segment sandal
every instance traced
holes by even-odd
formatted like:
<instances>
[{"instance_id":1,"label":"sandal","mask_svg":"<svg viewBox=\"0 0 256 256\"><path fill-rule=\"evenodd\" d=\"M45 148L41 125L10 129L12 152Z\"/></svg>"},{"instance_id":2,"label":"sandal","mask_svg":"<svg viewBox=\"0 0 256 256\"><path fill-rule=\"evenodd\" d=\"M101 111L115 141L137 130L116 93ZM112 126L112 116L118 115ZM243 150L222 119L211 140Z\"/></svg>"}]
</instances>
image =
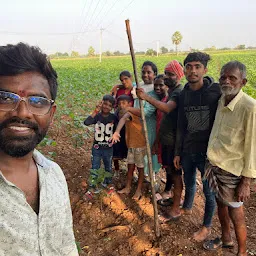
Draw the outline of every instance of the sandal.
<instances>
[{"instance_id":1,"label":"sandal","mask_svg":"<svg viewBox=\"0 0 256 256\"><path fill-rule=\"evenodd\" d=\"M229 242L225 243L222 242L221 238L218 237L213 240L206 241L203 245L203 247L205 250L214 251L218 250L220 248L225 248L232 249L234 247L233 242Z\"/></svg>"},{"instance_id":2,"label":"sandal","mask_svg":"<svg viewBox=\"0 0 256 256\"><path fill-rule=\"evenodd\" d=\"M157 205L158 204L162 206L166 206L164 207L171 206L173 203L173 199L171 198L167 198L169 199L161 199L157 201Z\"/></svg>"},{"instance_id":3,"label":"sandal","mask_svg":"<svg viewBox=\"0 0 256 256\"><path fill-rule=\"evenodd\" d=\"M163 224L174 221L178 221L181 216L181 215L174 216L164 213L166 214L158 215L158 216L160 223Z\"/></svg>"}]
</instances>

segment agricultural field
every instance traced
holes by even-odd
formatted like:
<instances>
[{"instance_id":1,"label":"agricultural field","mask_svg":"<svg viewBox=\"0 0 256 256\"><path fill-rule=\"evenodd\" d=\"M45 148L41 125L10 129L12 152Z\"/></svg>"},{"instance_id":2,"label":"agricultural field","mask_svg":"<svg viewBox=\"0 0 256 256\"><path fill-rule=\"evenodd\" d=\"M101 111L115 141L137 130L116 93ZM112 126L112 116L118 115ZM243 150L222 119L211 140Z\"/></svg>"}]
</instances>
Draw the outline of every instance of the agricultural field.
<instances>
[{"instance_id":1,"label":"agricultural field","mask_svg":"<svg viewBox=\"0 0 256 256\"><path fill-rule=\"evenodd\" d=\"M93 137L93 129L83 126L83 120L93 109L98 100L105 94L109 93L112 86L118 83L119 73L123 70L132 71L132 65L130 56L124 57L117 57L103 58L100 64L97 58L85 59L60 59L52 60L52 64L57 71L59 84L57 104L57 112L54 123L46 139L41 143L40 148L47 156L55 160L62 168L68 182L73 213L75 235L81 255L101 256L134 255L168 255L173 256L180 255L184 256L199 255L235 255L235 250L213 252L205 252L202 248L202 244L197 244L192 241L191 236L200 226L203 213L203 206L202 187L199 181L198 192L195 201L193 215L182 217L179 222L161 225L162 236L158 242L154 239L153 217L153 209L150 202L150 187L145 183L145 195L140 201L135 202L128 197L118 195L114 192L101 197L97 197L90 201L85 200L84 196L88 186L87 182L90 168L90 154ZM221 66L231 60L239 60L247 66L248 74L248 83L243 90L256 99L256 51L244 51L246 52L217 53L212 55L212 59L209 65L208 75L217 80ZM248 245L250 255L256 255L256 222L253 216L256 209L256 194L252 193L252 198L247 207ZM161 74L166 64L174 58L182 62L186 55L169 55L156 57L137 56L138 73L140 77L140 67L145 60L150 60L156 63ZM220 234L219 224L215 215L212 236L213 237ZM125 174L123 171L120 178L114 182L116 188L120 188L125 182Z\"/></svg>"}]
</instances>

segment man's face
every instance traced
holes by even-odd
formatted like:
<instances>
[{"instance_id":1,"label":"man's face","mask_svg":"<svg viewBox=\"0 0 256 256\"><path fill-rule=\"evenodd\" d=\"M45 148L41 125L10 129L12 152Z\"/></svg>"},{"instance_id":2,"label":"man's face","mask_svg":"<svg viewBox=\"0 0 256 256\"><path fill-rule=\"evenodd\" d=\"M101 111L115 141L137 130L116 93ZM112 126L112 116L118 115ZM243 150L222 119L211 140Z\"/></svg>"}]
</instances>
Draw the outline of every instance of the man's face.
<instances>
[{"instance_id":1,"label":"man's face","mask_svg":"<svg viewBox=\"0 0 256 256\"><path fill-rule=\"evenodd\" d=\"M188 82L192 84L197 83L203 80L203 76L206 74L207 70L201 62L197 61L192 61L187 63L184 68L184 73Z\"/></svg>"},{"instance_id":2,"label":"man's face","mask_svg":"<svg viewBox=\"0 0 256 256\"><path fill-rule=\"evenodd\" d=\"M243 78L239 69L233 69L229 70L223 70L220 75L219 84L220 82L221 91L224 96L234 96L238 94L238 93L245 84L246 84L247 80L248 79Z\"/></svg>"},{"instance_id":3,"label":"man's face","mask_svg":"<svg viewBox=\"0 0 256 256\"><path fill-rule=\"evenodd\" d=\"M155 91L157 95L166 95L166 91L167 93L168 88L165 84L163 79L155 79L154 82L154 91Z\"/></svg>"},{"instance_id":4,"label":"man's face","mask_svg":"<svg viewBox=\"0 0 256 256\"><path fill-rule=\"evenodd\" d=\"M142 70L142 80L143 80L145 84L152 84L154 80L155 76L154 71L153 71L151 66L147 65L143 67Z\"/></svg>"},{"instance_id":5,"label":"man's face","mask_svg":"<svg viewBox=\"0 0 256 256\"><path fill-rule=\"evenodd\" d=\"M102 107L101 107L103 115L104 114L109 114L111 111L113 107L111 102L106 100L102 102Z\"/></svg>"},{"instance_id":6,"label":"man's face","mask_svg":"<svg viewBox=\"0 0 256 256\"><path fill-rule=\"evenodd\" d=\"M45 115L41 115L41 116L30 113L27 107L27 102L21 101L20 102L16 110L6 112L0 109L0 150L13 157L23 157L33 150L40 141L44 138L53 119L53 116L56 109L56 105L53 105L49 112ZM50 88L47 80L44 76L37 72L25 72L25 73L13 76L0 76L0 90L14 93L22 97L26 98L30 96L40 96L51 100Z\"/></svg>"},{"instance_id":7,"label":"man's face","mask_svg":"<svg viewBox=\"0 0 256 256\"><path fill-rule=\"evenodd\" d=\"M178 79L177 78L176 74L169 71L166 71L165 69L164 83L170 88L172 88L176 86L177 84Z\"/></svg>"}]
</instances>

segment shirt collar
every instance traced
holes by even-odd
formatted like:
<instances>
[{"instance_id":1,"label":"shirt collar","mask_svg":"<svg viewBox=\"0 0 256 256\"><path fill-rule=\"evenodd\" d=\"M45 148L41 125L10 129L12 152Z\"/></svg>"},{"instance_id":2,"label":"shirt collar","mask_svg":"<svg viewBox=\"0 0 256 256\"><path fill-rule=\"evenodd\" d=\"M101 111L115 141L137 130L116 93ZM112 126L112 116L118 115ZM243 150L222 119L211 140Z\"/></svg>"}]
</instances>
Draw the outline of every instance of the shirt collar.
<instances>
[{"instance_id":1,"label":"shirt collar","mask_svg":"<svg viewBox=\"0 0 256 256\"><path fill-rule=\"evenodd\" d=\"M231 111L233 111L236 105L242 97L244 94L244 93L241 89L239 92L231 101L227 106L223 105L225 104L225 100L224 96L221 97L221 101L224 108L225 107L227 108Z\"/></svg>"},{"instance_id":2,"label":"shirt collar","mask_svg":"<svg viewBox=\"0 0 256 256\"><path fill-rule=\"evenodd\" d=\"M35 149L33 153L33 158L36 163L38 166L38 172L40 176L41 172L42 171L47 171L50 167L50 161L45 157L37 150ZM0 169L0 178L2 178L4 182L11 186L15 186L14 184L7 180L1 171Z\"/></svg>"}]
</instances>

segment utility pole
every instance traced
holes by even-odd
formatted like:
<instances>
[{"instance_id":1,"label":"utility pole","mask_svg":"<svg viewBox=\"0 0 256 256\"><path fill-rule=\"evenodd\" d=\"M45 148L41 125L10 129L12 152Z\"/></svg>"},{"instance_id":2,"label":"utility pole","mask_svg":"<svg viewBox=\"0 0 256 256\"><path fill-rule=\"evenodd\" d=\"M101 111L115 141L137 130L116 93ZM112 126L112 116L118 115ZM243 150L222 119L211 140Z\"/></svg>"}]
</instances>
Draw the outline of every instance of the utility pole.
<instances>
[{"instance_id":1,"label":"utility pole","mask_svg":"<svg viewBox=\"0 0 256 256\"><path fill-rule=\"evenodd\" d=\"M159 54L159 40L157 40L157 58Z\"/></svg>"},{"instance_id":2,"label":"utility pole","mask_svg":"<svg viewBox=\"0 0 256 256\"><path fill-rule=\"evenodd\" d=\"M102 33L104 29L102 27L100 30L100 47L99 60L100 64L102 60Z\"/></svg>"}]
</instances>

